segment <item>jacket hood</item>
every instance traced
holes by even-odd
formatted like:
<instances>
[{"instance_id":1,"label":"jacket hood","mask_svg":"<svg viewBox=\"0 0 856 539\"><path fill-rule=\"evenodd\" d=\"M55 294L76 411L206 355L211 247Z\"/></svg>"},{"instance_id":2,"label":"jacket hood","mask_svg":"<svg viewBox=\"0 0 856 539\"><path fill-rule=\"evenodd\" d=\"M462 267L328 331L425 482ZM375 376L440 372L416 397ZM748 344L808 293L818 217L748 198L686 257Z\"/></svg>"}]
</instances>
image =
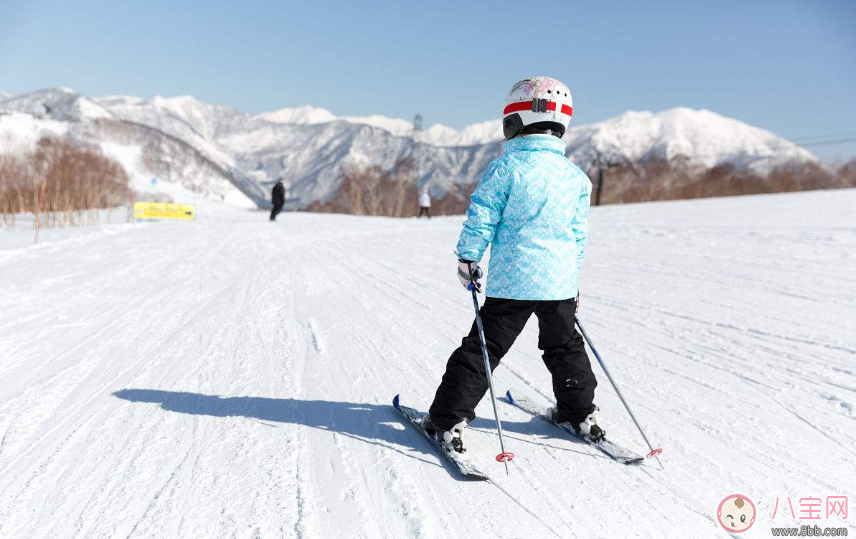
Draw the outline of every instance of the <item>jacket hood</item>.
<instances>
[{"instance_id":1,"label":"jacket hood","mask_svg":"<svg viewBox=\"0 0 856 539\"><path fill-rule=\"evenodd\" d=\"M510 153L516 151L550 151L564 155L566 150L566 143L561 139L552 135L543 135L538 134L534 135L519 136L505 142L504 145L505 153Z\"/></svg>"}]
</instances>

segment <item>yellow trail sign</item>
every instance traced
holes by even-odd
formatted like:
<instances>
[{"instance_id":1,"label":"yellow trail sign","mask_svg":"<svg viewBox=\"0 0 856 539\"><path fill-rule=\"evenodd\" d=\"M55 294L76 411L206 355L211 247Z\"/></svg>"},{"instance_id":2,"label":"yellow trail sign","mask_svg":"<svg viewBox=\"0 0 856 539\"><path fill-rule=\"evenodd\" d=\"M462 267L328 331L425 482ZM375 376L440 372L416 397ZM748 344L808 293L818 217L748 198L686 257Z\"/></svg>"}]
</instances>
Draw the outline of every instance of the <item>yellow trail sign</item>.
<instances>
[{"instance_id":1,"label":"yellow trail sign","mask_svg":"<svg viewBox=\"0 0 856 539\"><path fill-rule=\"evenodd\" d=\"M195 205L191 205L171 203L137 202L134 205L134 215L135 219L162 219L185 220L187 221L194 220L196 216L196 210Z\"/></svg>"}]
</instances>

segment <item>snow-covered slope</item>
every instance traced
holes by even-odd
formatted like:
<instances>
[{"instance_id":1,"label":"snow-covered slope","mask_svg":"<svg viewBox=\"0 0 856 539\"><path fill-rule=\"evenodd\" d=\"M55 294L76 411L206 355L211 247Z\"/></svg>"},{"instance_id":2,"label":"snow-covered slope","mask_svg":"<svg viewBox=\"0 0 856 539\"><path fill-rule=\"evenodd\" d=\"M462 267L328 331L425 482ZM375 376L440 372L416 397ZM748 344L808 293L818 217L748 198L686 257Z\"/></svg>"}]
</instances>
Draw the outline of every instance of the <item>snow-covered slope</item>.
<instances>
[{"instance_id":1,"label":"snow-covered slope","mask_svg":"<svg viewBox=\"0 0 856 539\"><path fill-rule=\"evenodd\" d=\"M205 154L225 166L234 166L234 159L229 154L222 151L213 141L221 125L235 120L240 121L245 115L225 106L206 103L190 96L183 96L170 98L156 97L147 100L122 96L110 96L105 98L95 99L99 104L109 109L115 117L153 127L186 141Z\"/></svg>"},{"instance_id":2,"label":"snow-covered slope","mask_svg":"<svg viewBox=\"0 0 856 539\"><path fill-rule=\"evenodd\" d=\"M62 137L68 134L72 124L66 122L47 119L39 120L28 114L11 111L0 115L0 152L28 152L34 149L36 142L44 136Z\"/></svg>"},{"instance_id":3,"label":"snow-covered slope","mask_svg":"<svg viewBox=\"0 0 856 539\"><path fill-rule=\"evenodd\" d=\"M786 509L788 496L798 512L800 497L849 496L849 520L833 517L816 523L855 531L852 486L856 484L856 296L852 276L856 239L852 231L856 190L594 208L580 316L653 443L664 446L664 467L625 468L501 402L507 447L516 454L509 477L493 459L498 450L487 399L465 435L470 456L493 474L498 485L458 480L417 431L406 429L389 405L394 394L422 410L428 407L448 356L473 321L472 304L450 270L461 217L417 221L313 214L285 214L274 224L264 216L211 205L201 208L197 222L120 225L82 233L64 242L47 232L41 245L0 253L0 536L33 538L171 537L408 538L459 537L728 538L715 519L719 501L735 491L751 498L759 511L756 523L743 537L770 537L770 526L799 526ZM532 320L494 375L497 388L528 395L547 406L552 384L537 349L537 324ZM645 447L598 366L600 419L611 438L640 451ZM0 243L19 234L32 241L31 231L0 232Z\"/></svg>"}]
</instances>

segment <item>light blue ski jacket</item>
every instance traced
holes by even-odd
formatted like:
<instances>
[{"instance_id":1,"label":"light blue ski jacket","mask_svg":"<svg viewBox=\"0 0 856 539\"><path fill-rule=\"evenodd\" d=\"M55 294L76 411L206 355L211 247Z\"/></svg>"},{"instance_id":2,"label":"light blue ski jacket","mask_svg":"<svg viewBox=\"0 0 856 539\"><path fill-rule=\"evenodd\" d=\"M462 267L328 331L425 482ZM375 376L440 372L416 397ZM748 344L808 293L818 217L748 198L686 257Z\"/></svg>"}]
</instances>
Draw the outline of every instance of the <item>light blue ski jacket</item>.
<instances>
[{"instance_id":1,"label":"light blue ski jacket","mask_svg":"<svg viewBox=\"0 0 856 539\"><path fill-rule=\"evenodd\" d=\"M585 258L588 218L592 185L588 177L564 155L566 147L562 139L549 135L530 135L511 139L504 144L505 154L491 162L473 194L457 247L460 258L479 262L488 246L492 244L487 279L486 295L491 297L524 300L560 300L577 297L580 269Z\"/></svg>"}]
</instances>

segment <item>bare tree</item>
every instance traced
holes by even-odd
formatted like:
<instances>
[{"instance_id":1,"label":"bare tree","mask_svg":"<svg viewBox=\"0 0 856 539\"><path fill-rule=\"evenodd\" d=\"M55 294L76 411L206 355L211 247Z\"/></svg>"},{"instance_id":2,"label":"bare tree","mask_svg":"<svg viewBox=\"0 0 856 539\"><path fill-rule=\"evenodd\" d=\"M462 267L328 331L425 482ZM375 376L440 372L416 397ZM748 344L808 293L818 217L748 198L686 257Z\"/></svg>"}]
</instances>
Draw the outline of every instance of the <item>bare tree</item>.
<instances>
[{"instance_id":1,"label":"bare tree","mask_svg":"<svg viewBox=\"0 0 856 539\"><path fill-rule=\"evenodd\" d=\"M14 215L29 212L34 214L41 226L68 226L97 223L99 218L97 210L124 204L129 192L128 176L119 164L105 157L97 147L78 144L66 139L48 137L40 139L33 151L18 155L0 154L0 212L3 216L1 222L6 226L14 226Z\"/></svg>"}]
</instances>

